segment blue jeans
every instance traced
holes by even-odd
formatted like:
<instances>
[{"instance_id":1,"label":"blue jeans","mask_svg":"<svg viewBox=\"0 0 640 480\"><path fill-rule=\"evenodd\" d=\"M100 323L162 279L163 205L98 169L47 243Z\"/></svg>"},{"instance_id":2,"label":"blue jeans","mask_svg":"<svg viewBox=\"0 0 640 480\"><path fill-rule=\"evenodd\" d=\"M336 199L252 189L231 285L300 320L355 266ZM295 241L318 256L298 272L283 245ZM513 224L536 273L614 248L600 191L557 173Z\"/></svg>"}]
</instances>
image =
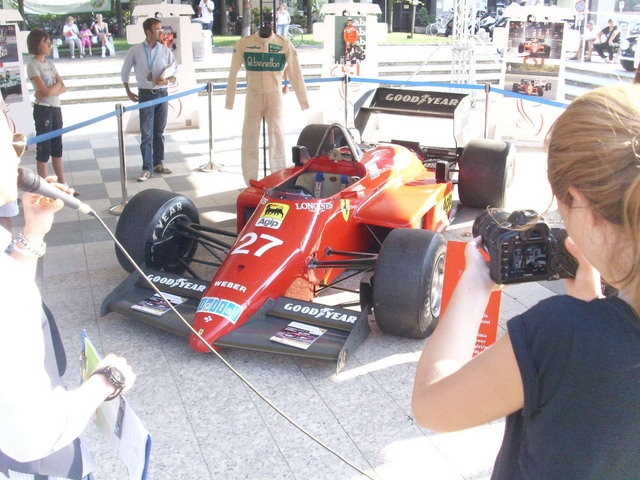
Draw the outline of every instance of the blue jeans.
<instances>
[{"instance_id":1,"label":"blue jeans","mask_svg":"<svg viewBox=\"0 0 640 480\"><path fill-rule=\"evenodd\" d=\"M276 34L286 37L288 32L289 24L278 24L276 28L277 28Z\"/></svg>"},{"instance_id":2,"label":"blue jeans","mask_svg":"<svg viewBox=\"0 0 640 480\"><path fill-rule=\"evenodd\" d=\"M164 157L164 130L167 122L168 106L168 102L164 102L156 105L140 109L139 113L140 121L141 141L140 148L143 160L143 170L153 172L153 167L163 163ZM167 88L155 90L139 89L138 94L139 103L168 96Z\"/></svg>"}]
</instances>

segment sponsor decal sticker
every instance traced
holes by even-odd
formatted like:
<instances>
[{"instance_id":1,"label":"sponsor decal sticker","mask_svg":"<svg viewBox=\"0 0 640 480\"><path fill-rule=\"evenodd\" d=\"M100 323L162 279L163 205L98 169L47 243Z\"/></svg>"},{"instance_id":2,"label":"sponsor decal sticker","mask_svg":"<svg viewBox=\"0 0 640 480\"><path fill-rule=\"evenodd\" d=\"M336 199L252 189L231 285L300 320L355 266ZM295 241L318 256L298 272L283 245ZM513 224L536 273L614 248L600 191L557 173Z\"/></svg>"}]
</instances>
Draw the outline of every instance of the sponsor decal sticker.
<instances>
[{"instance_id":1,"label":"sponsor decal sticker","mask_svg":"<svg viewBox=\"0 0 640 480\"><path fill-rule=\"evenodd\" d=\"M236 290L243 293L247 291L246 287L242 285L233 282L223 281L218 280L213 283L214 286L219 287L223 287L231 289Z\"/></svg>"},{"instance_id":2,"label":"sponsor decal sticker","mask_svg":"<svg viewBox=\"0 0 640 480\"><path fill-rule=\"evenodd\" d=\"M441 207L444 213L447 214L451 211L452 207L452 192L449 192L442 200Z\"/></svg>"},{"instance_id":3,"label":"sponsor decal sticker","mask_svg":"<svg viewBox=\"0 0 640 480\"><path fill-rule=\"evenodd\" d=\"M297 210L305 210L320 213L329 210L333 207L333 203L330 201L323 201L319 202L303 202L295 204Z\"/></svg>"},{"instance_id":4,"label":"sponsor decal sticker","mask_svg":"<svg viewBox=\"0 0 640 480\"><path fill-rule=\"evenodd\" d=\"M439 96L433 96L427 93L420 96L421 95L404 94L400 93L396 94L390 93L386 95L385 100L389 101L407 103L418 105L422 105L424 103L428 104L441 105L458 106L459 100L455 98L450 98Z\"/></svg>"},{"instance_id":5,"label":"sponsor decal sticker","mask_svg":"<svg viewBox=\"0 0 640 480\"><path fill-rule=\"evenodd\" d=\"M285 54L279 53L244 52L244 62L247 71L280 71L284 70L285 62Z\"/></svg>"},{"instance_id":6,"label":"sponsor decal sticker","mask_svg":"<svg viewBox=\"0 0 640 480\"><path fill-rule=\"evenodd\" d=\"M268 51L273 53L274 52L279 52L281 51L283 47L279 45L270 43L268 46Z\"/></svg>"},{"instance_id":7,"label":"sponsor decal sticker","mask_svg":"<svg viewBox=\"0 0 640 480\"><path fill-rule=\"evenodd\" d=\"M340 201L340 205L343 218L344 218L345 222L348 222L350 213L350 200L348 199L341 199Z\"/></svg>"},{"instance_id":8,"label":"sponsor decal sticker","mask_svg":"<svg viewBox=\"0 0 640 480\"><path fill-rule=\"evenodd\" d=\"M214 297L203 297L201 300L196 313L202 312L211 313L220 316L224 318L233 324L235 324L244 310L241 306L231 301Z\"/></svg>"},{"instance_id":9,"label":"sponsor decal sticker","mask_svg":"<svg viewBox=\"0 0 640 480\"><path fill-rule=\"evenodd\" d=\"M178 288L199 292L204 292L206 288L206 285L200 285L192 282L190 279L184 278L173 279L159 275L150 274L146 277L155 284L165 285L166 286Z\"/></svg>"},{"instance_id":10,"label":"sponsor decal sticker","mask_svg":"<svg viewBox=\"0 0 640 480\"><path fill-rule=\"evenodd\" d=\"M288 303L283 306L284 310L300 313L312 318L322 318L334 320L352 324L356 322L357 319L357 315L350 315L335 311L335 309L331 307L311 307L294 303Z\"/></svg>"},{"instance_id":11,"label":"sponsor decal sticker","mask_svg":"<svg viewBox=\"0 0 640 480\"><path fill-rule=\"evenodd\" d=\"M256 223L256 226L275 229L279 229L289 210L289 206L285 204L272 202L266 204L259 218Z\"/></svg>"},{"instance_id":12,"label":"sponsor decal sticker","mask_svg":"<svg viewBox=\"0 0 640 480\"><path fill-rule=\"evenodd\" d=\"M368 165L367 164L367 169L370 175L371 179L373 179L377 178L380 174L379 170L376 163L372 163Z\"/></svg>"}]
</instances>

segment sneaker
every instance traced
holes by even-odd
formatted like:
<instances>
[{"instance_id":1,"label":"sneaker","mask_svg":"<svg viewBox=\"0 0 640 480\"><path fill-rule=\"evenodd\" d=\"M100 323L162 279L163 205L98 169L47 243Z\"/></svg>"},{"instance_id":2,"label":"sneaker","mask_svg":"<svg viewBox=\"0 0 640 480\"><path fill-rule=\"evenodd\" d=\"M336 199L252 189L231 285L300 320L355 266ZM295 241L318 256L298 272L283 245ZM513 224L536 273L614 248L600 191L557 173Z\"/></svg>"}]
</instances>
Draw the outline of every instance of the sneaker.
<instances>
[{"instance_id":1,"label":"sneaker","mask_svg":"<svg viewBox=\"0 0 640 480\"><path fill-rule=\"evenodd\" d=\"M152 174L150 171L144 170L141 174L137 179L138 182L143 182L149 179L152 175Z\"/></svg>"},{"instance_id":2,"label":"sneaker","mask_svg":"<svg viewBox=\"0 0 640 480\"><path fill-rule=\"evenodd\" d=\"M102 54L102 58L105 58L105 54Z\"/></svg>"},{"instance_id":3,"label":"sneaker","mask_svg":"<svg viewBox=\"0 0 640 480\"><path fill-rule=\"evenodd\" d=\"M71 56L72 59L75 59L75 56Z\"/></svg>"},{"instance_id":4,"label":"sneaker","mask_svg":"<svg viewBox=\"0 0 640 480\"><path fill-rule=\"evenodd\" d=\"M84 58L84 54L83 56L81 53L80 58Z\"/></svg>"},{"instance_id":5,"label":"sneaker","mask_svg":"<svg viewBox=\"0 0 640 480\"><path fill-rule=\"evenodd\" d=\"M170 174L173 172L162 164L160 164L155 166L154 167L154 172L164 174Z\"/></svg>"}]
</instances>

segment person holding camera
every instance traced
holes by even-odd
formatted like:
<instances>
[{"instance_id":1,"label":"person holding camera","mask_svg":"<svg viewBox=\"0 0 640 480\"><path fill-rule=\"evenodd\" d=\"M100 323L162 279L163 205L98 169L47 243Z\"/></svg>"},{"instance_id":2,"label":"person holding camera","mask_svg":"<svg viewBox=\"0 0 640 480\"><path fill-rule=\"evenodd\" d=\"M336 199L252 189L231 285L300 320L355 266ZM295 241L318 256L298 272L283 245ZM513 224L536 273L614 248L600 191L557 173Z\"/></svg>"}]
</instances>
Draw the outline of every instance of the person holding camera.
<instances>
[{"instance_id":1,"label":"person holding camera","mask_svg":"<svg viewBox=\"0 0 640 480\"><path fill-rule=\"evenodd\" d=\"M88 380L78 388L67 390L62 376L67 364L60 336L51 315L43 305L35 279L38 258L45 254L44 236L51 228L54 214L64 206L62 200L52 200L33 193L26 193L21 197L25 223L21 232L13 239L10 231L0 228L0 344L0 477L23 480L60 479L86 480L91 478L92 466L88 452L79 437L91 417L102 402L115 398L133 385L135 375L125 360L112 354L105 357L97 366ZM16 201L19 157L23 154L26 146L24 135L12 133L5 115L0 112L0 206ZM73 191L56 182L56 186L70 195ZM51 183L55 177L48 177Z\"/></svg>"},{"instance_id":2,"label":"person holding camera","mask_svg":"<svg viewBox=\"0 0 640 480\"><path fill-rule=\"evenodd\" d=\"M483 239L479 235L465 249L466 267L440 323L426 344L417 367L412 402L416 423L433 431L463 430L507 416L503 443L493 469L492 479L638 479L640 466L640 86L617 86L596 89L574 100L552 126L546 140L548 155L548 178L569 236L564 245L578 262L576 277L565 280L568 294L550 297L507 322L507 332L493 345L472 359L477 333L491 292L499 287L490 278L489 269L478 248ZM620 293L605 299L601 293L600 276Z\"/></svg>"}]
</instances>

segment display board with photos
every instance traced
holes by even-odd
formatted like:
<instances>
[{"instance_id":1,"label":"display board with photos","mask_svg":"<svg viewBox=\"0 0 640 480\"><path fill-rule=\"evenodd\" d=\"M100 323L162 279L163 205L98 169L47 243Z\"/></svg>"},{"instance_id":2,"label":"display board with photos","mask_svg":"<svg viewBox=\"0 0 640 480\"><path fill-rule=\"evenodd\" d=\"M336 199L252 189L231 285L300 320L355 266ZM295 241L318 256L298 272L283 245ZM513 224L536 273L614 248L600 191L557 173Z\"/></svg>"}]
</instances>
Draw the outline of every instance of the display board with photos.
<instances>
[{"instance_id":1,"label":"display board with photos","mask_svg":"<svg viewBox=\"0 0 640 480\"><path fill-rule=\"evenodd\" d=\"M563 22L513 20L508 23L508 39L503 51L503 65L500 86L506 90L528 97L514 96L505 96L500 102L496 137L519 145L534 146L542 146L548 129L559 113L559 108L539 102L530 101L536 99L559 101L564 100L564 43L567 25Z\"/></svg>"}]
</instances>

